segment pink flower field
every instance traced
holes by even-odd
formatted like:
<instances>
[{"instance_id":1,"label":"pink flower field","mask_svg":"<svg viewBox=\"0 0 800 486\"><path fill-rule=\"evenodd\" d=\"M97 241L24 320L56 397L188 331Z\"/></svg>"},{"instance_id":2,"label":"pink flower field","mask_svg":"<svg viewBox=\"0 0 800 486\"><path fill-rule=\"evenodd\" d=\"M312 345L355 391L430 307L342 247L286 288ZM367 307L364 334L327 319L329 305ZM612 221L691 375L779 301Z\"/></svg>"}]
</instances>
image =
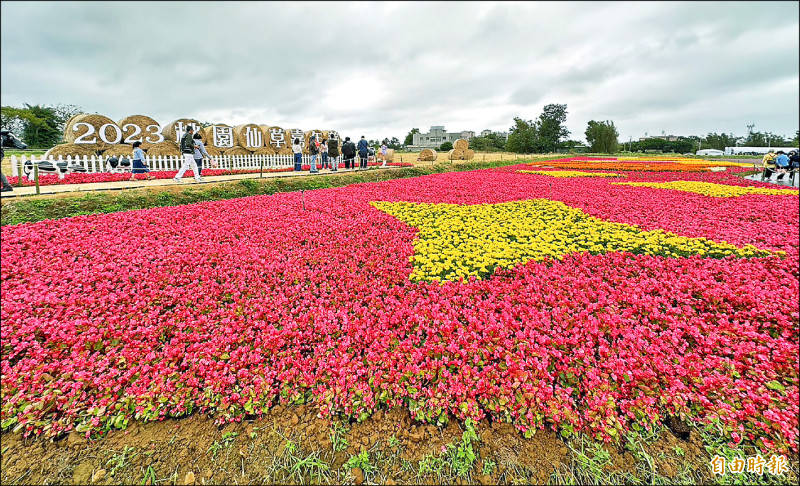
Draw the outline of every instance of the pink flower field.
<instances>
[{"instance_id":1,"label":"pink flower field","mask_svg":"<svg viewBox=\"0 0 800 486\"><path fill-rule=\"evenodd\" d=\"M616 183L690 181L724 186L775 188L724 172L627 172L624 177L556 177L518 172L532 167L522 164L505 168L441 174L328 189L69 218L2 228L2 333L2 429L54 436L75 429L87 432L126 427L129 422L212 412L222 423L257 415L278 403L312 403L323 413L362 418L381 408L407 407L418 419L440 424L452 418L511 422L527 435L546 427L567 436L582 431L609 442L630 430L648 429L673 415L691 424L719 423L732 442L752 441L765 450L798 451L798 319L798 190L720 198L687 191ZM544 232L550 214L535 208L558 208L592 230L561 230L545 243L558 257L528 258L446 280L411 279L416 265L438 252L439 263L457 266L469 260L475 228L444 214L471 205L467 214L508 214L487 229L485 257L500 258L541 244L514 230L519 220ZM432 238L377 203L415 203L426 211L424 226ZM436 246L438 233L456 239L454 249ZM635 237L641 240L628 251L606 250ZM506 203L531 201L524 217ZM726 255L694 248L728 248Z\"/></svg>"}]
</instances>

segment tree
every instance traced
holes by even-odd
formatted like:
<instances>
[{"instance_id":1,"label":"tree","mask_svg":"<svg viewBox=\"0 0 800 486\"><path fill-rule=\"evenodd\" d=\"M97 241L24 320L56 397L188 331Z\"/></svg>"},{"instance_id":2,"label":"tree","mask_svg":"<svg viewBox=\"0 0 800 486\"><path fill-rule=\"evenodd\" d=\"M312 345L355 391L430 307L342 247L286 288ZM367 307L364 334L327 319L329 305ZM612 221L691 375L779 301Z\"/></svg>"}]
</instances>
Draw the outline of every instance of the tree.
<instances>
[{"instance_id":1,"label":"tree","mask_svg":"<svg viewBox=\"0 0 800 486\"><path fill-rule=\"evenodd\" d=\"M24 104L24 108L10 107L1 107L3 127L13 131L19 135L21 139L31 147L40 148L49 148L63 140L63 134L66 122L72 115L83 112L80 108L74 105L67 105L45 106Z\"/></svg>"},{"instance_id":2,"label":"tree","mask_svg":"<svg viewBox=\"0 0 800 486\"><path fill-rule=\"evenodd\" d=\"M447 141L446 141L442 143L439 148L440 151L448 151L452 149L453 149L453 145L451 142Z\"/></svg>"},{"instance_id":3,"label":"tree","mask_svg":"<svg viewBox=\"0 0 800 486\"><path fill-rule=\"evenodd\" d=\"M560 141L568 137L570 133L564 125L567 113L567 104L549 104L544 106L542 114L539 117L539 125L538 134L545 150L549 150L555 152Z\"/></svg>"},{"instance_id":4,"label":"tree","mask_svg":"<svg viewBox=\"0 0 800 486\"><path fill-rule=\"evenodd\" d=\"M794 147L796 147L800 146L800 130L797 130L794 139L792 140L790 145Z\"/></svg>"},{"instance_id":5,"label":"tree","mask_svg":"<svg viewBox=\"0 0 800 486\"><path fill-rule=\"evenodd\" d=\"M514 118L515 125L509 129L510 133L506 145L506 150L517 153L534 153L539 152L542 146L539 139L539 121L528 120L524 120L518 117Z\"/></svg>"},{"instance_id":6,"label":"tree","mask_svg":"<svg viewBox=\"0 0 800 486\"><path fill-rule=\"evenodd\" d=\"M732 134L729 135L725 133L718 134L716 132L712 133L708 133L704 140L702 142L702 149L710 149L723 150L727 147L734 147L739 139Z\"/></svg>"},{"instance_id":7,"label":"tree","mask_svg":"<svg viewBox=\"0 0 800 486\"><path fill-rule=\"evenodd\" d=\"M405 138L404 143L404 145L412 145L413 143L413 135L416 133L420 133L420 132L419 128L412 128Z\"/></svg>"},{"instance_id":8,"label":"tree","mask_svg":"<svg viewBox=\"0 0 800 486\"><path fill-rule=\"evenodd\" d=\"M587 142L590 146L590 152L595 153L606 153L608 154L617 153L619 146L618 140L619 134L612 121L601 122L590 120L588 124L585 134Z\"/></svg>"},{"instance_id":9,"label":"tree","mask_svg":"<svg viewBox=\"0 0 800 486\"><path fill-rule=\"evenodd\" d=\"M392 137L392 139L386 144L386 148L387 147L394 150L399 150L400 148L400 139L399 141L397 137Z\"/></svg>"}]
</instances>

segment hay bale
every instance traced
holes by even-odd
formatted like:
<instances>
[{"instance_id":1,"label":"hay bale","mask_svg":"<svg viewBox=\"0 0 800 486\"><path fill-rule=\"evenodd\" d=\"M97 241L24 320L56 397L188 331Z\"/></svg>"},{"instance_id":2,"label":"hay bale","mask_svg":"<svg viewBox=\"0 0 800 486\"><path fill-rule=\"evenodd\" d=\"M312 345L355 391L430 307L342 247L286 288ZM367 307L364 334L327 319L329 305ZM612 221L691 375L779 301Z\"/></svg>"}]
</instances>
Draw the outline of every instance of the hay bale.
<instances>
[{"instance_id":1,"label":"hay bale","mask_svg":"<svg viewBox=\"0 0 800 486\"><path fill-rule=\"evenodd\" d=\"M141 115L132 115L124 118L119 121L118 125L122 130L123 136L122 143L125 143L125 139L135 133L136 129L130 126L126 129L126 125L132 125L139 128L139 134L132 138L134 141L138 139L142 142L141 148L144 150L153 144L146 139L158 140L158 136L155 134L161 132L161 127L155 120L147 116ZM148 131L147 127L154 125L158 127L156 132Z\"/></svg>"},{"instance_id":2,"label":"hay bale","mask_svg":"<svg viewBox=\"0 0 800 486\"><path fill-rule=\"evenodd\" d=\"M148 156L181 156L179 144L173 141L169 141L165 140L164 142L156 143L150 145L146 152Z\"/></svg>"},{"instance_id":3,"label":"hay bale","mask_svg":"<svg viewBox=\"0 0 800 486\"><path fill-rule=\"evenodd\" d=\"M475 152L471 149L467 149L465 150L464 151L463 160L470 160L474 159Z\"/></svg>"},{"instance_id":4,"label":"hay bale","mask_svg":"<svg viewBox=\"0 0 800 486\"><path fill-rule=\"evenodd\" d=\"M205 127L201 130L201 134L203 142L207 149L214 147L222 153L227 150L236 146L235 138L235 134L233 134L233 128L228 125L219 123L221 124L216 124ZM214 144L215 140L214 141L213 131L215 126L220 127L231 128L231 139L233 142L234 146L219 146Z\"/></svg>"},{"instance_id":5,"label":"hay bale","mask_svg":"<svg viewBox=\"0 0 800 486\"><path fill-rule=\"evenodd\" d=\"M266 145L266 146L259 148L252 152L255 155L274 155L277 153L277 149L274 146L270 145Z\"/></svg>"},{"instance_id":6,"label":"hay bale","mask_svg":"<svg viewBox=\"0 0 800 486\"><path fill-rule=\"evenodd\" d=\"M90 129L85 125L77 125L80 123L86 123L93 127L93 133L75 145L83 145L91 147L95 150L102 150L114 144L105 142L100 135L100 129L105 126L104 133L105 139L109 141L121 140L122 129L111 119L102 115L94 114L81 114L75 116L70 119L69 124L65 127L64 140L69 143L73 143L79 138L86 134ZM95 140L90 143L83 143L87 140Z\"/></svg>"},{"instance_id":7,"label":"hay bale","mask_svg":"<svg viewBox=\"0 0 800 486\"><path fill-rule=\"evenodd\" d=\"M387 162L393 162L394 156L394 149L391 149L387 148L386 154L386 158Z\"/></svg>"},{"instance_id":8,"label":"hay bale","mask_svg":"<svg viewBox=\"0 0 800 486\"><path fill-rule=\"evenodd\" d=\"M289 143L288 145L290 149L295 138L299 139L302 146L305 147L306 143L305 132L301 129L294 128L296 129L286 129L287 136L289 139Z\"/></svg>"},{"instance_id":9,"label":"hay bale","mask_svg":"<svg viewBox=\"0 0 800 486\"><path fill-rule=\"evenodd\" d=\"M178 123L182 122L184 126L190 125L194 125L196 131L202 129L200 122L194 119L185 118L181 118L174 121L166 125L162 129L162 133L164 137L165 141L169 141L178 142L177 137L177 132L176 127Z\"/></svg>"},{"instance_id":10,"label":"hay bale","mask_svg":"<svg viewBox=\"0 0 800 486\"><path fill-rule=\"evenodd\" d=\"M242 124L234 127L234 142L236 146L242 147L252 152L260 148L264 147L264 138L262 130L258 125L252 124ZM256 140L248 140L247 135L248 128L253 134L250 136Z\"/></svg>"},{"instance_id":11,"label":"hay bale","mask_svg":"<svg viewBox=\"0 0 800 486\"><path fill-rule=\"evenodd\" d=\"M264 134L264 145L271 147L277 152L281 148L291 147L291 142L289 139L289 135L285 129L277 126L262 126ZM275 137L278 140L273 140L273 132Z\"/></svg>"},{"instance_id":12,"label":"hay bale","mask_svg":"<svg viewBox=\"0 0 800 486\"><path fill-rule=\"evenodd\" d=\"M60 156L65 159L68 155L74 157L78 156L82 157L86 156L90 157L98 154L97 148L89 145L66 143L57 145L45 152L44 157L46 158L51 156L56 159Z\"/></svg>"},{"instance_id":13,"label":"hay bale","mask_svg":"<svg viewBox=\"0 0 800 486\"><path fill-rule=\"evenodd\" d=\"M237 146L223 151L222 155L227 156L251 155L251 151L248 150L242 147Z\"/></svg>"},{"instance_id":14,"label":"hay bale","mask_svg":"<svg viewBox=\"0 0 800 486\"><path fill-rule=\"evenodd\" d=\"M103 157L118 157L122 156L132 158L133 154L133 149L132 145L126 144L120 144L111 146L103 151L102 152Z\"/></svg>"},{"instance_id":15,"label":"hay bale","mask_svg":"<svg viewBox=\"0 0 800 486\"><path fill-rule=\"evenodd\" d=\"M463 160L464 154L463 150L453 148L455 149L451 149L448 153L448 160Z\"/></svg>"},{"instance_id":16,"label":"hay bale","mask_svg":"<svg viewBox=\"0 0 800 486\"><path fill-rule=\"evenodd\" d=\"M437 153L435 150L426 148L421 151L419 157L421 161L435 161L437 157Z\"/></svg>"},{"instance_id":17,"label":"hay bale","mask_svg":"<svg viewBox=\"0 0 800 486\"><path fill-rule=\"evenodd\" d=\"M310 154L309 148L309 143L311 136L315 136L317 141L320 142L323 138L323 130L312 130L306 131L304 135L305 139L305 144L303 148L303 154Z\"/></svg>"},{"instance_id":18,"label":"hay bale","mask_svg":"<svg viewBox=\"0 0 800 486\"><path fill-rule=\"evenodd\" d=\"M214 156L218 156L222 155L222 150L219 149L213 146L206 146L204 141L204 145L209 155Z\"/></svg>"},{"instance_id":19,"label":"hay bale","mask_svg":"<svg viewBox=\"0 0 800 486\"><path fill-rule=\"evenodd\" d=\"M279 149L278 149L276 153L276 155L293 155L293 151L291 147L283 147Z\"/></svg>"},{"instance_id":20,"label":"hay bale","mask_svg":"<svg viewBox=\"0 0 800 486\"><path fill-rule=\"evenodd\" d=\"M463 139L457 139L453 144L453 148L459 150L463 152L469 148L469 144L467 140Z\"/></svg>"}]
</instances>

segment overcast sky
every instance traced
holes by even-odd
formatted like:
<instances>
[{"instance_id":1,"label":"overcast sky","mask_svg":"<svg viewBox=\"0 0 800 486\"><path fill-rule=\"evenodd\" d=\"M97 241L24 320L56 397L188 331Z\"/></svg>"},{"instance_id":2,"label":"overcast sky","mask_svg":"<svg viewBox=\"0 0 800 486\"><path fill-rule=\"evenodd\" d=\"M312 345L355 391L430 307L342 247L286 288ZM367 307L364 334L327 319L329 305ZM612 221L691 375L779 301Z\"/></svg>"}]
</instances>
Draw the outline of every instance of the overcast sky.
<instances>
[{"instance_id":1,"label":"overcast sky","mask_svg":"<svg viewBox=\"0 0 800 486\"><path fill-rule=\"evenodd\" d=\"M1 1L1 101L3 106L73 104L116 120L132 114L149 115L163 125L181 117L226 124L256 123L291 128L337 130L344 136L403 139L413 126L426 133L432 125L444 125L447 131L509 130L515 117L535 119L547 103L568 104L567 125L572 139L583 140L588 120L614 120L622 140L655 134L702 135L712 131L746 135L747 125L755 122L755 130L793 137L798 128L800 40L798 2L337 2L39 2Z\"/></svg>"}]
</instances>

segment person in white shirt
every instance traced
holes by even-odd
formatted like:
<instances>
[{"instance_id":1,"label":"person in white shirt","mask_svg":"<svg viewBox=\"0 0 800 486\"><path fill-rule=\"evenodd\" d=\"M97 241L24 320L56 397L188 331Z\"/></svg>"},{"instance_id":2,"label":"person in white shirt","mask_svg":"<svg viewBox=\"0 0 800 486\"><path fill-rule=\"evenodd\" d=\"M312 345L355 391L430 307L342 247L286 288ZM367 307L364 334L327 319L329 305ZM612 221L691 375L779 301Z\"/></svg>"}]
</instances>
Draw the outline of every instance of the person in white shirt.
<instances>
[{"instance_id":1,"label":"person in white shirt","mask_svg":"<svg viewBox=\"0 0 800 486\"><path fill-rule=\"evenodd\" d=\"M295 138L293 142L292 148L294 156L294 171L302 171L302 147L300 143L300 138Z\"/></svg>"}]
</instances>

